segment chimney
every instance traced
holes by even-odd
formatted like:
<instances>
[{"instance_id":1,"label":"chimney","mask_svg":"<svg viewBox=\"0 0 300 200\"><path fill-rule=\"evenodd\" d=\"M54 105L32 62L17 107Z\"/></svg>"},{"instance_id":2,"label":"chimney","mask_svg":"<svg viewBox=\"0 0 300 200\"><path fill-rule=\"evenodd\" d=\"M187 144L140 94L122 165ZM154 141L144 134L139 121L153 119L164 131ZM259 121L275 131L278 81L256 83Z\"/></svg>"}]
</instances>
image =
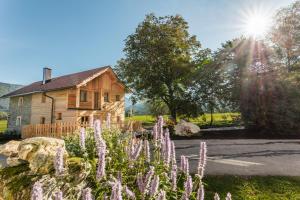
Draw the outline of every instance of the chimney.
<instances>
[{"instance_id":1,"label":"chimney","mask_svg":"<svg viewBox=\"0 0 300 200\"><path fill-rule=\"evenodd\" d=\"M43 69L43 84L45 84L51 81L51 73L52 69L46 67L44 68Z\"/></svg>"}]
</instances>

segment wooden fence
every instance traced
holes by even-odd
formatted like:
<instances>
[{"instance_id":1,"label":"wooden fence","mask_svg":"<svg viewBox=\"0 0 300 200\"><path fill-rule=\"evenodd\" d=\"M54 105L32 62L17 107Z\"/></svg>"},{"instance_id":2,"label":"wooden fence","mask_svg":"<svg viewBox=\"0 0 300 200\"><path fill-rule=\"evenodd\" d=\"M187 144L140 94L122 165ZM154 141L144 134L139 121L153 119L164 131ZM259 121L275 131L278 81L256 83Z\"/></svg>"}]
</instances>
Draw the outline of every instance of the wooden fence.
<instances>
[{"instance_id":1,"label":"wooden fence","mask_svg":"<svg viewBox=\"0 0 300 200\"><path fill-rule=\"evenodd\" d=\"M27 125L23 126L21 131L22 137L22 138L39 137L49 137L62 138L63 136L67 136L70 134L72 134L77 131L82 127L86 127L84 128L91 127L89 123L67 122L62 122L58 123L48 124L43 124ZM124 122L118 123L111 123L111 128L114 129L120 129L124 131L143 131L143 129L140 122L134 121L129 121L125 123ZM106 128L105 123L103 123L101 128L105 129Z\"/></svg>"}]
</instances>

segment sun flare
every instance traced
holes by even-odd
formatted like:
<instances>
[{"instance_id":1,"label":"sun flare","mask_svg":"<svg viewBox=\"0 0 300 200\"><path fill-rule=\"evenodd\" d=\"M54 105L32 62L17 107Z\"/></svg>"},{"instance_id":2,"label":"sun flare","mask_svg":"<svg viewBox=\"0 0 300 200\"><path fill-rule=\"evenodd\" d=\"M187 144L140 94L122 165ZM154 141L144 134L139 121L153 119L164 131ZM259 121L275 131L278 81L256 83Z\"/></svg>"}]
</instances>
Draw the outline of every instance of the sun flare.
<instances>
[{"instance_id":1,"label":"sun flare","mask_svg":"<svg viewBox=\"0 0 300 200\"><path fill-rule=\"evenodd\" d=\"M267 33L272 23L271 16L267 13L269 12L264 12L256 10L257 11L248 12L248 13L244 15L243 24L243 31L245 35L252 37L264 37Z\"/></svg>"}]
</instances>

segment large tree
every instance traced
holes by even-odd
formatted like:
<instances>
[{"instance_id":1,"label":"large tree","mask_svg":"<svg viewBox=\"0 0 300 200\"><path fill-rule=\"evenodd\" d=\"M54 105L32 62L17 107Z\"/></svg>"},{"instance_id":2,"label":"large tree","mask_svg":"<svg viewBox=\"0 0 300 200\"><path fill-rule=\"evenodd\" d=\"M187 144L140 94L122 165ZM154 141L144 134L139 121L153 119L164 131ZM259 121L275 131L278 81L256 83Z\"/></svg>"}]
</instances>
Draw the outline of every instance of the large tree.
<instances>
[{"instance_id":1,"label":"large tree","mask_svg":"<svg viewBox=\"0 0 300 200\"><path fill-rule=\"evenodd\" d=\"M275 16L275 22L272 29L270 36L271 41L273 45L276 50L277 60L279 65L283 66L286 71L291 72L296 71L300 71L300 13L300 1L297 1L290 6L280 9Z\"/></svg>"},{"instance_id":2,"label":"large tree","mask_svg":"<svg viewBox=\"0 0 300 200\"><path fill-rule=\"evenodd\" d=\"M121 79L130 87L134 95L140 98L156 101L163 101L169 109L171 116L175 121L178 113L192 114L196 115L199 110L193 98L195 96L191 92L193 91L195 74L199 69L201 64L206 62L207 56L207 50L201 49L200 43L195 36L189 34L187 22L179 15L174 16L156 17L153 13L146 16L145 20L138 25L135 32L127 37L124 50L125 58L121 59L116 67L116 70Z\"/></svg>"}]
</instances>

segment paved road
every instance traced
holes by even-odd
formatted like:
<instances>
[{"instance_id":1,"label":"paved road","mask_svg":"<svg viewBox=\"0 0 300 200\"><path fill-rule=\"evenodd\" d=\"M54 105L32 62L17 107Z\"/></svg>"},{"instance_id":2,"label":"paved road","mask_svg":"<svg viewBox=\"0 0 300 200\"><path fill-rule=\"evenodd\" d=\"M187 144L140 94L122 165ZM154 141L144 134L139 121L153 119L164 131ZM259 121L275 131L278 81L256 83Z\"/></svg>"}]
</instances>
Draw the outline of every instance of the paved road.
<instances>
[{"instance_id":1,"label":"paved road","mask_svg":"<svg viewBox=\"0 0 300 200\"><path fill-rule=\"evenodd\" d=\"M206 140L208 148L208 161L206 170L206 174L217 175L229 174L232 175L272 175L295 176L300 176L300 140L263 140L251 139L221 140L209 139L211 140ZM189 158L191 171L196 172L197 168L199 149L199 144L200 140L175 140L176 147L177 159L179 164L180 155L187 155Z\"/></svg>"}]
</instances>

